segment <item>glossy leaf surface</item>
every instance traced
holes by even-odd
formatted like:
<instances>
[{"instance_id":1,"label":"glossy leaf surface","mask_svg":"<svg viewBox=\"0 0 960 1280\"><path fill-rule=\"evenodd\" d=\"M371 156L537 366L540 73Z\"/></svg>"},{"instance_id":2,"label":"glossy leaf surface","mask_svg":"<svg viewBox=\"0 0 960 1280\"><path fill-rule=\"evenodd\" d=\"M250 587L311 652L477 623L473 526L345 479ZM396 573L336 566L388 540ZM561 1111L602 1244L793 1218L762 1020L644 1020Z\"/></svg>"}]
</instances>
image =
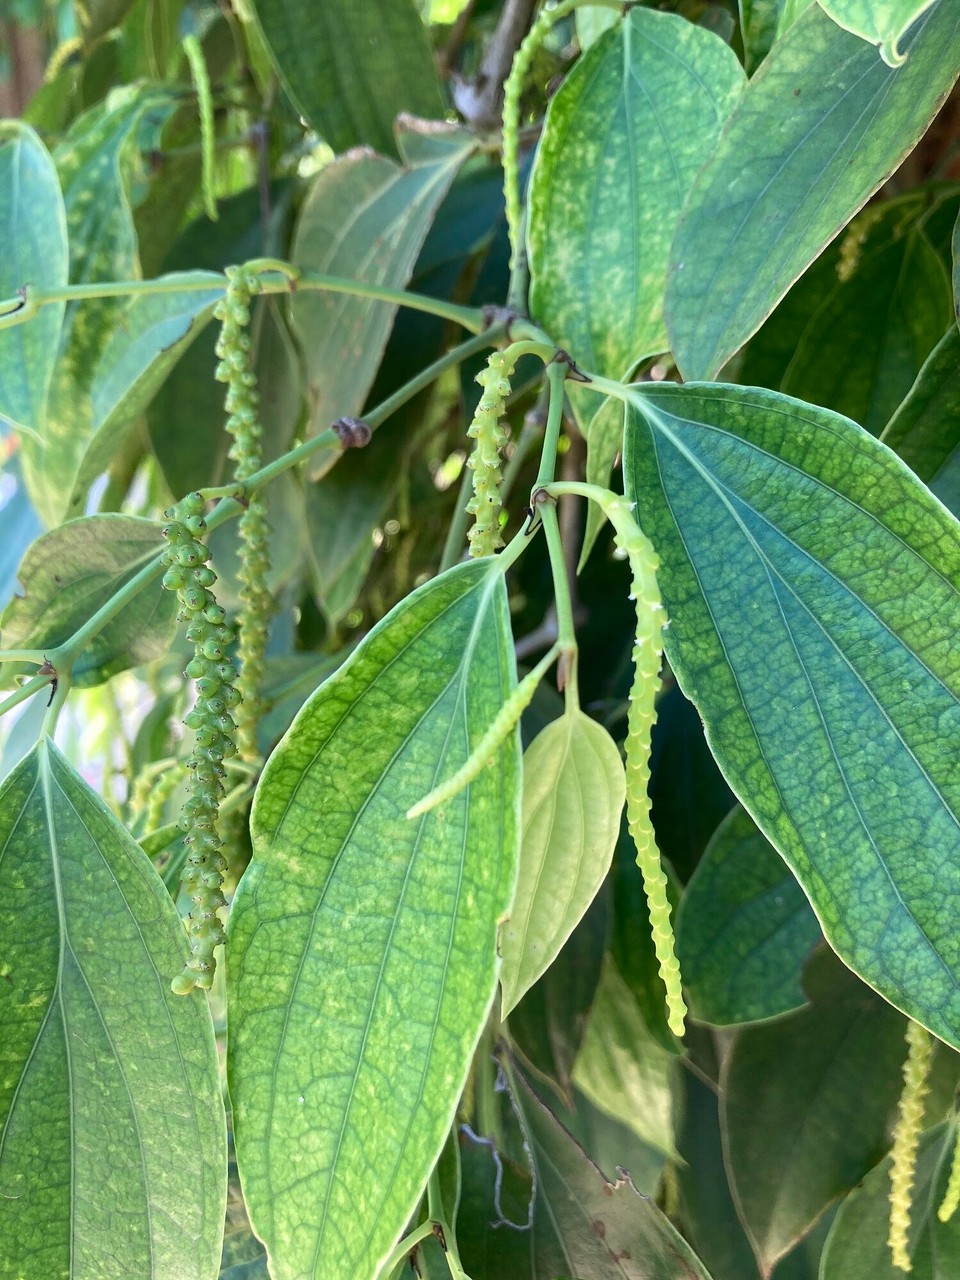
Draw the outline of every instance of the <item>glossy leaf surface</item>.
<instances>
[{"instance_id":1,"label":"glossy leaf surface","mask_svg":"<svg viewBox=\"0 0 960 1280\"><path fill-rule=\"evenodd\" d=\"M399 289L407 284L434 215L474 142L468 134L451 126L420 126L411 121L398 135L405 166L364 151L351 152L324 168L316 179L302 207L290 254L299 267ZM315 432L326 428L341 415L357 416L370 389L388 339L397 308L384 303L347 295L300 291L291 302L292 323L303 349L311 407L311 422Z\"/></svg>"},{"instance_id":2,"label":"glossy leaf surface","mask_svg":"<svg viewBox=\"0 0 960 1280\"><path fill-rule=\"evenodd\" d=\"M227 966L231 1031L229 1069L239 1167L251 1221L267 1245L275 1280L329 1275L371 1276L403 1230L442 1146L497 982L496 927L513 893L519 822L519 757L516 739L508 740L475 782L438 810L410 822L405 811L460 766L492 720L515 682L506 593L497 562L473 561L429 582L398 605L304 707L268 763L258 788L253 815L254 856L237 893L230 919Z\"/></svg>"},{"instance_id":3,"label":"glossy leaf surface","mask_svg":"<svg viewBox=\"0 0 960 1280\"><path fill-rule=\"evenodd\" d=\"M5 299L16 298L20 290L29 284L40 290L60 288L67 282L68 256L66 218L58 177L50 156L32 128L13 120L0 123L0 242L5 246L0 261L0 294ZM56 302L44 308L27 323L0 330L0 413L17 425L39 430L42 426L65 306Z\"/></svg>"},{"instance_id":4,"label":"glossy leaf surface","mask_svg":"<svg viewBox=\"0 0 960 1280\"><path fill-rule=\"evenodd\" d=\"M15 597L2 616L2 633L5 647L50 650L65 642L125 584L163 550L162 525L152 521L113 513L79 518L42 535L29 549L17 573L24 594ZM158 581L141 592L83 648L73 669L73 682L81 687L102 683L115 673L162 656L172 640L178 607L175 594L162 590ZM16 668L6 663L2 673L8 681Z\"/></svg>"},{"instance_id":5,"label":"glossy leaf surface","mask_svg":"<svg viewBox=\"0 0 960 1280\"><path fill-rule=\"evenodd\" d=\"M678 958L693 1017L721 1026L769 1018L802 1006L807 1001L801 985L802 965L821 935L818 923L797 881L746 812L738 807L721 824L683 895L676 923Z\"/></svg>"},{"instance_id":6,"label":"glossy leaf surface","mask_svg":"<svg viewBox=\"0 0 960 1280\"><path fill-rule=\"evenodd\" d=\"M517 890L510 917L501 930L502 1016L506 1016L554 960L601 887L609 868L618 835L625 793L624 769L618 748L604 728L580 711L570 711L547 726L524 752L522 830Z\"/></svg>"},{"instance_id":7,"label":"glossy leaf surface","mask_svg":"<svg viewBox=\"0 0 960 1280\"><path fill-rule=\"evenodd\" d=\"M514 1071L510 1077L514 1095L518 1102L536 1173L537 1189L530 1254L533 1280L552 1280L556 1277L588 1277L592 1280L710 1280L705 1269L653 1200L641 1196L627 1177L611 1184Z\"/></svg>"},{"instance_id":8,"label":"glossy leaf surface","mask_svg":"<svg viewBox=\"0 0 960 1280\"><path fill-rule=\"evenodd\" d=\"M745 806L804 887L831 945L871 986L950 1043L960 1043L960 944L944 904L960 893L960 788L954 763L960 747L960 665L953 639L960 624L960 541L957 523L895 456L848 420L771 392L736 387L643 385L634 389L626 440L625 485L662 560L658 577L671 624L664 635L668 658L681 686L701 711L713 753Z\"/></svg>"},{"instance_id":9,"label":"glossy leaf surface","mask_svg":"<svg viewBox=\"0 0 960 1280\"><path fill-rule=\"evenodd\" d=\"M732 50L714 35L674 15L634 7L622 22L603 34L575 66L551 101L530 184L529 245L532 314L583 367L616 377L627 374L639 358L668 348L663 308L669 248L683 202L699 169L713 152L723 124L741 94L746 80Z\"/></svg>"},{"instance_id":10,"label":"glossy leaf surface","mask_svg":"<svg viewBox=\"0 0 960 1280\"><path fill-rule=\"evenodd\" d=\"M844 29L879 47L884 61L891 67L899 66L905 58L899 47L901 38L921 14L931 7L937 0L823 0L822 8Z\"/></svg>"},{"instance_id":11,"label":"glossy leaf surface","mask_svg":"<svg viewBox=\"0 0 960 1280\"><path fill-rule=\"evenodd\" d=\"M884 1153L901 1088L900 1068L905 1054L904 1019L838 965L834 957L817 957L819 986L809 980L814 1005L787 1019L738 1032L721 1081L722 1115L727 1163L739 1212L764 1275L806 1233L830 1201L853 1188Z\"/></svg>"},{"instance_id":12,"label":"glossy leaf surface","mask_svg":"<svg viewBox=\"0 0 960 1280\"><path fill-rule=\"evenodd\" d=\"M960 27L960 9L944 3L930 9L910 36L908 62L895 70L886 66L871 46L840 28L815 4L806 9L773 48L733 112L716 152L700 173L688 197L671 254L666 310L672 349L686 380L712 377L757 328L796 279L913 148L939 108L960 71L955 51Z\"/></svg>"},{"instance_id":13,"label":"glossy leaf surface","mask_svg":"<svg viewBox=\"0 0 960 1280\"><path fill-rule=\"evenodd\" d=\"M210 1280L217 1275L226 1192L225 1124L211 1019L205 999L176 997L169 984L188 954L182 925L165 887L134 841L48 740L37 746L0 787L0 927L4 974L0 987L0 1076L0 1273L5 1279L23 1276L94 1276L122 1280Z\"/></svg>"},{"instance_id":14,"label":"glossy leaf surface","mask_svg":"<svg viewBox=\"0 0 960 1280\"><path fill-rule=\"evenodd\" d=\"M410 0L325 0L319 5L310 0L251 0L276 68L293 104L333 149L339 151L365 143L384 153L395 153L394 121L400 112L438 120L444 111L431 50L415 4Z\"/></svg>"}]
</instances>

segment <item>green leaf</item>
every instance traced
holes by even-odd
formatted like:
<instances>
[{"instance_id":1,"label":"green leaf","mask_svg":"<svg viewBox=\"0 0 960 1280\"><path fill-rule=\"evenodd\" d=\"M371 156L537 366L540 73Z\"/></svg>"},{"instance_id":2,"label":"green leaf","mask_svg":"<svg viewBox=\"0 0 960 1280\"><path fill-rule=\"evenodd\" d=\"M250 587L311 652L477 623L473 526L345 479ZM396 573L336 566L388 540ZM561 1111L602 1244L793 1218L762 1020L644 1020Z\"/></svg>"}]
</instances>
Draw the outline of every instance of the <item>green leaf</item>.
<instances>
[{"instance_id":1,"label":"green leaf","mask_svg":"<svg viewBox=\"0 0 960 1280\"><path fill-rule=\"evenodd\" d=\"M94 1275L122 1280L209 1280L217 1275L226 1191L225 1123L211 1018L206 1000L173 996L169 980L185 963L187 949L181 921L160 879L137 845L48 739L37 746L0 788L0 931L3 980L0 984L0 1237L4 1242L0 1271L5 1277Z\"/></svg>"},{"instance_id":2,"label":"green leaf","mask_svg":"<svg viewBox=\"0 0 960 1280\"><path fill-rule=\"evenodd\" d=\"M445 112L435 66L423 24L411 0L325 0L321 6L309 0L250 0L249 8L255 11L275 66L286 91L299 112L337 152L364 142L385 153L396 154L394 122L400 112L438 120Z\"/></svg>"},{"instance_id":3,"label":"green leaf","mask_svg":"<svg viewBox=\"0 0 960 1280\"><path fill-rule=\"evenodd\" d=\"M575 13L575 22L577 38L583 53L591 47L605 31L617 23L619 15L614 9L587 4L577 6Z\"/></svg>"},{"instance_id":4,"label":"green leaf","mask_svg":"<svg viewBox=\"0 0 960 1280\"><path fill-rule=\"evenodd\" d=\"M583 1043L575 1065L573 1080L578 1090L601 1112L625 1123L646 1144L670 1158L675 1158L674 1115L677 1086L677 1056L664 1049L648 1030L634 997L609 955L605 960Z\"/></svg>"},{"instance_id":5,"label":"green leaf","mask_svg":"<svg viewBox=\"0 0 960 1280\"><path fill-rule=\"evenodd\" d=\"M903 1272L893 1267L886 1239L889 1221L890 1160L889 1156L868 1173L861 1184L844 1199L826 1242L820 1273L821 1280L901 1280ZM937 1219L937 1209L946 1190L955 1140L955 1125L939 1125L922 1135L917 1160L909 1250L912 1261L912 1280L951 1280L960 1273L960 1214L944 1224Z\"/></svg>"},{"instance_id":6,"label":"green leaf","mask_svg":"<svg viewBox=\"0 0 960 1280\"><path fill-rule=\"evenodd\" d=\"M406 285L434 216L457 171L474 145L471 136L456 128L406 123L399 136L405 167L365 151L353 152L326 166L317 177L300 211L290 256L301 268L347 277L367 283L400 288ZM304 353L314 434L342 416L359 415L382 358L397 307L359 297L302 290L291 301L291 319Z\"/></svg>"},{"instance_id":7,"label":"green leaf","mask_svg":"<svg viewBox=\"0 0 960 1280\"><path fill-rule=\"evenodd\" d=\"M960 9L940 2L926 14L910 38L908 62L896 70L889 69L864 42L837 27L817 5L811 5L776 43L733 112L714 156L699 174L687 200L672 251L666 310L672 349L685 379L712 377L757 328L797 278L912 149L936 113L960 71L955 52L960 26Z\"/></svg>"},{"instance_id":8,"label":"green leaf","mask_svg":"<svg viewBox=\"0 0 960 1280\"><path fill-rule=\"evenodd\" d=\"M830 1202L856 1185L885 1151L902 1084L900 1070L905 1052L904 1021L899 1015L838 965L834 957L823 955L810 975L811 1008L766 1026L744 1029L736 1035L721 1081L722 1118L727 1162L738 1210L764 1276L803 1237Z\"/></svg>"},{"instance_id":9,"label":"green leaf","mask_svg":"<svg viewBox=\"0 0 960 1280\"><path fill-rule=\"evenodd\" d=\"M17 573L24 593L14 598L3 614L2 630L4 646L50 651L69 640L115 593L163 549L160 523L112 513L75 519L41 536L29 549ZM162 591L159 582L139 593L78 655L72 674L73 683L80 687L101 684L118 672L161 657L172 641L178 607L174 593ZM6 663L2 669L5 684L23 668Z\"/></svg>"},{"instance_id":10,"label":"green leaf","mask_svg":"<svg viewBox=\"0 0 960 1280\"><path fill-rule=\"evenodd\" d=\"M873 253L860 257L852 274L843 273L809 321L799 341L780 388L787 393L845 414L878 436L914 382L922 366L953 317L949 281L940 259L920 230L913 230Z\"/></svg>"},{"instance_id":11,"label":"green leaf","mask_svg":"<svg viewBox=\"0 0 960 1280\"><path fill-rule=\"evenodd\" d=\"M0 262L0 298L15 298L23 287L31 286L39 292L60 288L67 283L68 261L66 217L56 170L39 137L28 126L13 120L0 123L0 242L5 247ZM51 303L28 322L0 331L0 413L15 425L41 430L64 312L64 303Z\"/></svg>"},{"instance_id":12,"label":"green leaf","mask_svg":"<svg viewBox=\"0 0 960 1280\"><path fill-rule=\"evenodd\" d=\"M713 152L722 126L743 91L745 78L734 53L718 37L676 16L637 7L586 51L551 102L530 182L529 210L530 306L538 322L585 367L617 378L628 373L640 358L668 348L663 309L669 249L683 202L699 169Z\"/></svg>"},{"instance_id":13,"label":"green leaf","mask_svg":"<svg viewBox=\"0 0 960 1280\"><path fill-rule=\"evenodd\" d=\"M739 806L722 822L682 897L676 924L678 957L693 1017L720 1026L766 1019L796 1009L807 1002L800 982L803 963L820 937L820 928L798 883L748 815Z\"/></svg>"},{"instance_id":14,"label":"green leaf","mask_svg":"<svg viewBox=\"0 0 960 1280\"><path fill-rule=\"evenodd\" d=\"M880 438L904 460L954 514L960 513L960 331L954 323L931 353L912 388L887 425Z\"/></svg>"},{"instance_id":15,"label":"green leaf","mask_svg":"<svg viewBox=\"0 0 960 1280\"><path fill-rule=\"evenodd\" d=\"M609 487L612 470L622 447L623 429L623 407L621 402L611 397L603 402L590 419L586 432L587 451L586 468L586 482L605 488ZM587 504L586 522L578 567L578 574L584 568L605 520L601 510L596 503Z\"/></svg>"},{"instance_id":16,"label":"green leaf","mask_svg":"<svg viewBox=\"0 0 960 1280\"><path fill-rule=\"evenodd\" d=\"M936 0L822 0L822 7L831 18L846 30L879 47L882 58L892 68L902 64L906 56L898 47L902 38L914 23Z\"/></svg>"},{"instance_id":17,"label":"green leaf","mask_svg":"<svg viewBox=\"0 0 960 1280\"><path fill-rule=\"evenodd\" d=\"M553 1280L557 1277L587 1277L591 1280L710 1280L696 1256L652 1199L640 1195L627 1175L611 1184L513 1069L508 1073L536 1173L533 1232L530 1248L533 1280Z\"/></svg>"},{"instance_id":18,"label":"green leaf","mask_svg":"<svg viewBox=\"0 0 960 1280\"><path fill-rule=\"evenodd\" d=\"M64 194L70 243L70 280L73 284L137 279L139 272L133 208L147 188L140 150L158 146L160 132L176 103L170 92L133 87L116 91L106 102L83 115L54 153ZM25 478L33 500L46 524L58 524L66 514L78 514L82 506L74 499L74 485L87 446L97 426L91 399L91 384L98 362L130 304L122 298L74 301L67 306L40 439L26 438L23 443Z\"/></svg>"},{"instance_id":19,"label":"green leaf","mask_svg":"<svg viewBox=\"0 0 960 1280\"><path fill-rule=\"evenodd\" d=\"M502 1016L506 1016L553 962L598 892L608 872L618 836L625 795L624 767L619 751L606 729L580 711L570 711L546 727L524 753L522 831L517 889L509 920L501 927L500 948L503 959L501 975Z\"/></svg>"},{"instance_id":20,"label":"green leaf","mask_svg":"<svg viewBox=\"0 0 960 1280\"><path fill-rule=\"evenodd\" d=\"M497 982L496 928L512 897L519 823L519 754L515 737L501 748L493 765L441 809L409 822L404 812L465 761L516 682L502 568L494 561L473 561L427 583L399 604L306 704L268 763L257 790L252 823L254 854L231 909L227 965L231 1033L229 1067L239 1168L253 1227L268 1246L274 1280L333 1275L372 1276L407 1223L446 1137Z\"/></svg>"},{"instance_id":21,"label":"green leaf","mask_svg":"<svg viewBox=\"0 0 960 1280\"><path fill-rule=\"evenodd\" d=\"M865 981L950 1043L960 1043L960 943L942 903L960 889L960 784L954 764L960 747L960 670L953 639L960 625L958 524L894 455L848 420L772 392L729 386L644 384L633 388L626 440L625 485L662 560L658 577L671 624L663 635L671 669L703 717L712 752L748 811L800 880L832 946Z\"/></svg>"},{"instance_id":22,"label":"green leaf","mask_svg":"<svg viewBox=\"0 0 960 1280\"><path fill-rule=\"evenodd\" d=\"M740 26L744 49L745 70L751 75L767 55L776 38L785 7L785 0L739 0Z\"/></svg>"}]
</instances>

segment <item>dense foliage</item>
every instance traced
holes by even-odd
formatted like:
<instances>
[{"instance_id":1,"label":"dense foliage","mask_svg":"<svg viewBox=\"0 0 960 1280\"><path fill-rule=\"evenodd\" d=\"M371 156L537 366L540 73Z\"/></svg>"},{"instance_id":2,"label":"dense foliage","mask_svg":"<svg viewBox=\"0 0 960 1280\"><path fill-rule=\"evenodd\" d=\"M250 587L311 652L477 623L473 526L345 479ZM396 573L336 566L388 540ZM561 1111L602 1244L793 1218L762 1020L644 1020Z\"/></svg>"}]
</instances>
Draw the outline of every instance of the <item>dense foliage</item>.
<instances>
[{"instance_id":1,"label":"dense foliage","mask_svg":"<svg viewBox=\"0 0 960 1280\"><path fill-rule=\"evenodd\" d=\"M658 5L521 0L13 0L2 9L0 165L0 1280L394 1280L405 1274L466 1280L872 1280L960 1276L956 1091L960 1082L960 265L960 9L954 0L676 0Z\"/></svg>"}]
</instances>

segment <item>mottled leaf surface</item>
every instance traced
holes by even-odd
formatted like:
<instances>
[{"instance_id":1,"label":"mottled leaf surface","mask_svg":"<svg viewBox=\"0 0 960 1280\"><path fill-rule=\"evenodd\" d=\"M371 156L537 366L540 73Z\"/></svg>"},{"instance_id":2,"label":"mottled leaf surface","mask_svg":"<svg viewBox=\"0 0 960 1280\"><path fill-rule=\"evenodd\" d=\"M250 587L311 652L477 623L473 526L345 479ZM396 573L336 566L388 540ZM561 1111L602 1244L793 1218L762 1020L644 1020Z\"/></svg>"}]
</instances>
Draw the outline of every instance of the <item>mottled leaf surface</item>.
<instances>
[{"instance_id":1,"label":"mottled leaf surface","mask_svg":"<svg viewBox=\"0 0 960 1280\"><path fill-rule=\"evenodd\" d=\"M671 624L663 636L672 671L703 717L712 752L746 808L800 881L832 946L871 986L950 1043L960 1043L960 941L952 924L952 903L960 901L960 784L954 762L960 749L960 665L954 640L960 623L958 524L896 456L848 420L773 392L723 386L643 384L634 388L626 438L625 485L662 560L658 577Z\"/></svg>"},{"instance_id":2,"label":"mottled leaf surface","mask_svg":"<svg viewBox=\"0 0 960 1280\"><path fill-rule=\"evenodd\" d=\"M302 268L395 288L405 288L435 214L458 170L474 145L471 136L451 126L418 126L412 121L399 134L404 166L365 151L353 151L321 170L305 200L294 233L291 257ZM354 416L360 413L384 351L397 309L390 305L344 294L302 291L296 294L290 306L293 326L304 353L313 431L323 430L341 415Z\"/></svg>"},{"instance_id":3,"label":"mottled leaf surface","mask_svg":"<svg viewBox=\"0 0 960 1280\"><path fill-rule=\"evenodd\" d=\"M879 47L882 58L891 68L900 65L905 57L899 48L900 40L917 18L934 4L937 0L822 0L822 7L831 18L846 30Z\"/></svg>"},{"instance_id":4,"label":"mottled leaf surface","mask_svg":"<svg viewBox=\"0 0 960 1280\"><path fill-rule=\"evenodd\" d=\"M678 957L692 1014L698 1019L721 1026L771 1018L807 1003L801 984L802 965L821 935L818 923L796 878L739 805L718 828L682 898L676 924Z\"/></svg>"},{"instance_id":5,"label":"mottled leaf surface","mask_svg":"<svg viewBox=\"0 0 960 1280\"><path fill-rule=\"evenodd\" d=\"M401 111L434 120L443 115L444 106L427 35L413 0L322 0L251 0L275 67L286 90L299 112L337 152L359 144L368 144L385 153L396 153L394 122Z\"/></svg>"},{"instance_id":6,"label":"mottled leaf surface","mask_svg":"<svg viewBox=\"0 0 960 1280\"><path fill-rule=\"evenodd\" d=\"M403 1229L442 1148L497 981L496 927L513 893L519 822L519 757L517 739L510 739L469 787L437 810L411 821L405 811L463 763L514 685L515 675L503 574L495 561L474 561L433 580L400 603L303 708L269 762L258 787L252 822L254 855L232 906L227 964L231 1027L229 1069L238 1161L251 1221L268 1248L275 1280L331 1275L372 1276Z\"/></svg>"},{"instance_id":7,"label":"mottled leaf surface","mask_svg":"<svg viewBox=\"0 0 960 1280\"><path fill-rule=\"evenodd\" d=\"M663 310L668 254L680 210L696 174L715 147L722 126L740 96L746 80L733 51L716 36L675 15L637 7L589 48L551 101L530 182L528 238L531 275L530 306L538 322L585 367L610 376L623 377L641 357L668 349Z\"/></svg>"},{"instance_id":8,"label":"mottled leaf surface","mask_svg":"<svg viewBox=\"0 0 960 1280\"><path fill-rule=\"evenodd\" d=\"M502 1016L506 1016L554 960L595 897L608 872L618 835L625 794L624 768L618 748L605 728L580 711L572 709L546 727L524 752L522 828L517 890L509 918L500 934L502 1003Z\"/></svg>"},{"instance_id":9,"label":"mottled leaf surface","mask_svg":"<svg viewBox=\"0 0 960 1280\"><path fill-rule=\"evenodd\" d=\"M226 1195L225 1125L212 1024L205 998L173 996L169 983L187 959L184 931L171 899L147 857L47 739L33 750L0 787L0 1161L0 1275L6 1280L29 1276L95 1276L110 1280L210 1280L217 1275Z\"/></svg>"},{"instance_id":10,"label":"mottled leaf surface","mask_svg":"<svg viewBox=\"0 0 960 1280\"><path fill-rule=\"evenodd\" d=\"M20 290L29 285L40 291L62 287L68 280L68 256L66 218L56 168L37 134L22 122L10 120L0 123L0 242L5 247L0 259L0 297L15 300ZM55 303L43 308L27 323L0 330L0 413L16 425L41 430L49 386L55 361L65 304Z\"/></svg>"},{"instance_id":11,"label":"mottled leaf surface","mask_svg":"<svg viewBox=\"0 0 960 1280\"><path fill-rule=\"evenodd\" d=\"M916 145L960 73L956 50L960 24L960 8L942 3L929 10L908 38L909 56L905 65L891 70L864 41L837 26L816 4L810 6L775 44L734 110L717 148L690 191L671 252L666 311L672 351L686 380L712 377L749 338L796 279Z\"/></svg>"},{"instance_id":12,"label":"mottled leaf surface","mask_svg":"<svg viewBox=\"0 0 960 1280\"><path fill-rule=\"evenodd\" d=\"M154 521L115 514L105 514L75 519L41 536L28 551L17 573L23 592L13 599L2 616L3 643L6 647L51 650L64 643L163 549L162 526ZM90 641L76 659L71 680L80 687L100 684L119 671L159 658L172 641L178 607L174 594L162 590L159 581L141 592ZM16 664L4 664L2 669L5 683L18 671Z\"/></svg>"}]
</instances>

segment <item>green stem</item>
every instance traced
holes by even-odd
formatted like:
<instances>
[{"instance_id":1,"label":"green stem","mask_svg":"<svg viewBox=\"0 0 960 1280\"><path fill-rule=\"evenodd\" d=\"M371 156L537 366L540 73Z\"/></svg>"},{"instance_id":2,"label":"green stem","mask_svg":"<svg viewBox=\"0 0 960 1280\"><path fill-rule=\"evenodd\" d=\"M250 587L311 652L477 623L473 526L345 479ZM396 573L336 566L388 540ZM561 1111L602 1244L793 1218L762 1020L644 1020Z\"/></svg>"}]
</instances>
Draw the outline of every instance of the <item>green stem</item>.
<instances>
[{"instance_id":1,"label":"green stem","mask_svg":"<svg viewBox=\"0 0 960 1280\"><path fill-rule=\"evenodd\" d=\"M53 677L48 675L36 675L6 698L0 705L0 716L11 710L37 692L51 683Z\"/></svg>"},{"instance_id":2,"label":"green stem","mask_svg":"<svg viewBox=\"0 0 960 1280\"><path fill-rule=\"evenodd\" d=\"M452 1280L470 1280L464 1271L459 1255L454 1224L447 1219L443 1204L439 1181L439 1166L435 1166L428 1182L428 1220L441 1228L443 1239L442 1248Z\"/></svg>"},{"instance_id":3,"label":"green stem","mask_svg":"<svg viewBox=\"0 0 960 1280\"><path fill-rule=\"evenodd\" d=\"M10 649L8 650L0 650L0 663L9 661L26 662L34 663L42 666L45 660L45 655L38 650L30 649Z\"/></svg>"},{"instance_id":4,"label":"green stem","mask_svg":"<svg viewBox=\"0 0 960 1280\"><path fill-rule=\"evenodd\" d=\"M557 646L561 654L558 672L564 691L567 709L579 710L578 675L577 665L578 651L573 616L570 588L556 508L552 500L538 504L538 512L542 522L547 543L555 596L557 627Z\"/></svg>"},{"instance_id":5,"label":"green stem","mask_svg":"<svg viewBox=\"0 0 960 1280\"><path fill-rule=\"evenodd\" d=\"M428 1218L399 1241L391 1252L382 1266L379 1274L386 1277L390 1276L392 1272L405 1258L418 1243L433 1234L433 1223Z\"/></svg>"},{"instance_id":6,"label":"green stem","mask_svg":"<svg viewBox=\"0 0 960 1280\"><path fill-rule=\"evenodd\" d=\"M261 274L261 292L265 294L317 291L349 295L406 307L458 323L469 332L478 335L484 332L485 324L482 310L402 290L314 272L296 273L295 269L279 264ZM23 323L35 316L42 307L52 304L123 296L127 297L186 292L223 292L226 287L226 276L222 282L199 284L193 281L161 279L79 284L44 290L25 284L20 295L0 301L0 330Z\"/></svg>"},{"instance_id":7,"label":"green stem","mask_svg":"<svg viewBox=\"0 0 960 1280\"><path fill-rule=\"evenodd\" d=\"M542 488L552 483L555 476L559 439L563 418L564 384L568 366L558 361L548 364L547 373L549 392L548 413L539 469L534 488Z\"/></svg>"}]
</instances>

